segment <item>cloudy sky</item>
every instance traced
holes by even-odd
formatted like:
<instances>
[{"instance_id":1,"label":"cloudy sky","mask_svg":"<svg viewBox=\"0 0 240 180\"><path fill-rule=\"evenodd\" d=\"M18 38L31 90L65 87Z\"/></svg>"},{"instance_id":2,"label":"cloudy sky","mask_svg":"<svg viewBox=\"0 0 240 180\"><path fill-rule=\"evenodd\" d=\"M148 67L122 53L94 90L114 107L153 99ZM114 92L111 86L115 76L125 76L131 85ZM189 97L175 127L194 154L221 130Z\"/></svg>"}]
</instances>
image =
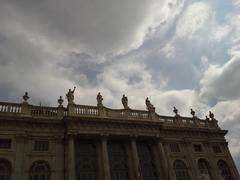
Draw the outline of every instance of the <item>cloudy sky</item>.
<instances>
[{"instance_id":1,"label":"cloudy sky","mask_svg":"<svg viewBox=\"0 0 240 180\"><path fill-rule=\"evenodd\" d=\"M199 117L203 117L211 109L219 121L221 128L229 130L227 138L233 156L240 170L240 110L240 70L240 0L140 0L71 0L0 0L0 101L7 101L22 102L21 97L27 90L31 98L30 102L34 104L51 105L57 106L57 100L60 95L64 96L69 88L77 87L75 95L75 103L95 105L97 92L101 92L104 98L104 105L115 108L122 108L120 99L124 93L128 96L130 107L134 108L145 109L144 101L147 96L155 106L159 114L172 115L173 106L178 107L180 114L189 116L189 109L193 108Z\"/></svg>"}]
</instances>

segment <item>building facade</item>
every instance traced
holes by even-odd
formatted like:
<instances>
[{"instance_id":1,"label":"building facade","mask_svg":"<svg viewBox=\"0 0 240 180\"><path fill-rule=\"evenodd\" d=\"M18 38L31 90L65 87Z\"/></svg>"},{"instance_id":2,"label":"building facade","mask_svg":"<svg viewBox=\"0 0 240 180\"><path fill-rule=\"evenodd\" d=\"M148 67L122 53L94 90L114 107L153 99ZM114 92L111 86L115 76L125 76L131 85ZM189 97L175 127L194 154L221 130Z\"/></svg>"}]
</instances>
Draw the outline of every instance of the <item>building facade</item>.
<instances>
[{"instance_id":1,"label":"building facade","mask_svg":"<svg viewBox=\"0 0 240 180\"><path fill-rule=\"evenodd\" d=\"M156 113L155 108L147 97L146 101L147 111L129 109L127 97L123 95L122 102L124 109L111 109L104 106L101 94L97 94L97 106L78 105L74 103L74 90L70 89L67 95L68 105L64 108L62 96L58 99L59 107L51 107L35 106L28 103L28 94L23 95L23 103L0 103L0 180L239 180L239 174L228 148L228 145L224 137L228 131L220 129L212 112L205 120L195 117L195 112L191 110L192 117L183 117L178 114L178 110L174 108L175 116L163 116Z\"/></svg>"}]
</instances>

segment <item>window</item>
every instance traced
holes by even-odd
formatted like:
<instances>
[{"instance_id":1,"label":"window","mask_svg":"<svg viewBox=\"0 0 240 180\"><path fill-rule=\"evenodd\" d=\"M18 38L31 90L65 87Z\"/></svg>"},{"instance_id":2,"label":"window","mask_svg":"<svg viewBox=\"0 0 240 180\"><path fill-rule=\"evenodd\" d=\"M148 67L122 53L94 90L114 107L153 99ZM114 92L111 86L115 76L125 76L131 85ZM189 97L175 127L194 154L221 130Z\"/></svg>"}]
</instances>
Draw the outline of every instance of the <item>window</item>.
<instances>
[{"instance_id":1,"label":"window","mask_svg":"<svg viewBox=\"0 0 240 180\"><path fill-rule=\"evenodd\" d=\"M174 163L174 167L176 178L178 180L189 180L188 170L184 162L180 160L176 160Z\"/></svg>"},{"instance_id":2,"label":"window","mask_svg":"<svg viewBox=\"0 0 240 180\"><path fill-rule=\"evenodd\" d=\"M98 174L98 166L97 149L95 143L95 142L88 140L90 141L82 141L78 140L80 141L76 141L76 179L79 180L97 180Z\"/></svg>"},{"instance_id":3,"label":"window","mask_svg":"<svg viewBox=\"0 0 240 180\"><path fill-rule=\"evenodd\" d=\"M169 145L171 153L172 152L180 152L179 144L175 143L173 143Z\"/></svg>"},{"instance_id":4,"label":"window","mask_svg":"<svg viewBox=\"0 0 240 180\"><path fill-rule=\"evenodd\" d=\"M201 160L198 160L198 164L199 170L201 175L209 175L209 166L207 161L203 159L199 159Z\"/></svg>"},{"instance_id":5,"label":"window","mask_svg":"<svg viewBox=\"0 0 240 180\"><path fill-rule=\"evenodd\" d=\"M108 145L109 160L111 175L111 180L129 180L128 163L128 159L125 145L123 143L117 142L110 142Z\"/></svg>"},{"instance_id":6,"label":"window","mask_svg":"<svg viewBox=\"0 0 240 180\"><path fill-rule=\"evenodd\" d=\"M5 159L1 159L0 162L0 180L10 180L11 170L11 165L9 161Z\"/></svg>"},{"instance_id":7,"label":"window","mask_svg":"<svg viewBox=\"0 0 240 180\"><path fill-rule=\"evenodd\" d=\"M142 180L156 180L157 178L157 173L156 166L154 160L154 158L151 147L151 144L144 142L139 142L138 144L137 142L137 147L139 159L141 175L142 176Z\"/></svg>"},{"instance_id":8,"label":"window","mask_svg":"<svg viewBox=\"0 0 240 180\"><path fill-rule=\"evenodd\" d=\"M48 163L45 161L38 161L34 162L30 170L30 180L50 180L50 169Z\"/></svg>"},{"instance_id":9,"label":"window","mask_svg":"<svg viewBox=\"0 0 240 180\"><path fill-rule=\"evenodd\" d=\"M0 149L10 149L11 147L11 139L0 139Z\"/></svg>"},{"instance_id":10,"label":"window","mask_svg":"<svg viewBox=\"0 0 240 180\"><path fill-rule=\"evenodd\" d=\"M48 151L49 149L49 141L48 141L38 140L40 141L35 141L34 144L34 151Z\"/></svg>"},{"instance_id":11,"label":"window","mask_svg":"<svg viewBox=\"0 0 240 180\"><path fill-rule=\"evenodd\" d=\"M228 166L225 161L221 160L217 162L219 163L218 164L219 172L221 176L222 180L233 180L232 176L231 175L230 170Z\"/></svg>"},{"instance_id":12,"label":"window","mask_svg":"<svg viewBox=\"0 0 240 180\"><path fill-rule=\"evenodd\" d=\"M199 144L194 144L194 151L197 152L202 152L202 146Z\"/></svg>"},{"instance_id":13,"label":"window","mask_svg":"<svg viewBox=\"0 0 240 180\"><path fill-rule=\"evenodd\" d=\"M222 152L220 146L216 145L212 147L214 148L213 149L214 153L221 153Z\"/></svg>"}]
</instances>

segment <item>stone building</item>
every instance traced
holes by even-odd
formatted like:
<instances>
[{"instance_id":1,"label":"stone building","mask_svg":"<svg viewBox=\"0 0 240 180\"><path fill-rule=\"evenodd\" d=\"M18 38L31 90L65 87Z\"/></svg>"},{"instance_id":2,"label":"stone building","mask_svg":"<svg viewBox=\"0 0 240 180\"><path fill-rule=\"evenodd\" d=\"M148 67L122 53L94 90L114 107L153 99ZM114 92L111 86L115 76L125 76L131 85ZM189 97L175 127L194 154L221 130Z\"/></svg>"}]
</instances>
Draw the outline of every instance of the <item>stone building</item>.
<instances>
[{"instance_id":1,"label":"stone building","mask_svg":"<svg viewBox=\"0 0 240 180\"><path fill-rule=\"evenodd\" d=\"M28 103L29 98L27 92L23 97L23 103L0 103L0 180L239 180L239 174L229 151L227 142L224 137L228 131L220 129L212 112L205 120L195 117L195 112L191 110L191 117L183 117L178 114L178 110L174 108L175 116L163 116L156 113L155 108L147 97L146 101L147 111L131 109L128 105L128 98L124 94L122 100L124 109L111 109L104 106L101 94L97 94L97 106L78 105L74 103L74 90L69 89L67 96L68 103L67 107L63 107L63 100L61 96L58 101L59 107L53 107L35 106Z\"/></svg>"}]
</instances>

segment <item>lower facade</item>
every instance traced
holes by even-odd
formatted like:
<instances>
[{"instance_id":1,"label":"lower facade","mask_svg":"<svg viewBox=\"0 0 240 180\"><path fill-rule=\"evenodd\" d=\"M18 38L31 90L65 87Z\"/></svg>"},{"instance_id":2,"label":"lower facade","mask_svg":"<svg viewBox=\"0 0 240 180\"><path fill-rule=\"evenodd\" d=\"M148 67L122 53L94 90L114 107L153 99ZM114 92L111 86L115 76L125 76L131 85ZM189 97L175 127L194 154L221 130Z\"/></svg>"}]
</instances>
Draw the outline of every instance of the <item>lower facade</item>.
<instances>
[{"instance_id":1,"label":"lower facade","mask_svg":"<svg viewBox=\"0 0 240 180\"><path fill-rule=\"evenodd\" d=\"M70 134L64 139L60 137L36 136L31 137L15 135L10 136L8 135L0 135L0 180L96 180L199 180L239 180L239 175L230 154L226 143L200 141L196 139L155 138L131 136L89 135L74 135Z\"/></svg>"}]
</instances>

